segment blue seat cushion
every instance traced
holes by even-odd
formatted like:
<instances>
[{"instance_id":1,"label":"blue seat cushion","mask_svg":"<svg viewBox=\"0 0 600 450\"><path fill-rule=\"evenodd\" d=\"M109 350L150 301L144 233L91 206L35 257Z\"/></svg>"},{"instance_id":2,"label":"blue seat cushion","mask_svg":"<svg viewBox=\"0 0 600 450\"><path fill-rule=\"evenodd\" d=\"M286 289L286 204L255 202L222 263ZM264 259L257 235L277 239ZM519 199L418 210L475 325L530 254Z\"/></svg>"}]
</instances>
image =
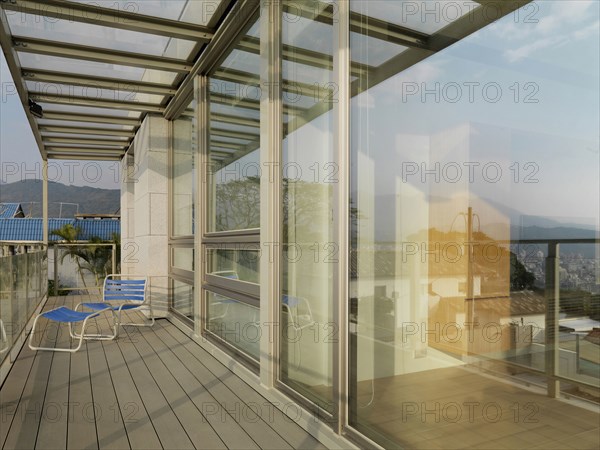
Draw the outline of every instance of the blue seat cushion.
<instances>
[{"instance_id":1,"label":"blue seat cushion","mask_svg":"<svg viewBox=\"0 0 600 450\"><path fill-rule=\"evenodd\" d=\"M85 308L96 310L100 310L112 307L113 310L118 310L121 305L115 305L105 302L96 302L94 303L82 303L82 306L87 307ZM127 310L137 308L141 306L141 304L123 304L121 310Z\"/></svg>"},{"instance_id":2,"label":"blue seat cushion","mask_svg":"<svg viewBox=\"0 0 600 450\"><path fill-rule=\"evenodd\" d=\"M95 314L95 312L83 312L75 311L69 308L63 306L57 309L43 313L42 312L42 316L50 320L58 322L72 323L73 322L80 322L84 320L91 315Z\"/></svg>"}]
</instances>

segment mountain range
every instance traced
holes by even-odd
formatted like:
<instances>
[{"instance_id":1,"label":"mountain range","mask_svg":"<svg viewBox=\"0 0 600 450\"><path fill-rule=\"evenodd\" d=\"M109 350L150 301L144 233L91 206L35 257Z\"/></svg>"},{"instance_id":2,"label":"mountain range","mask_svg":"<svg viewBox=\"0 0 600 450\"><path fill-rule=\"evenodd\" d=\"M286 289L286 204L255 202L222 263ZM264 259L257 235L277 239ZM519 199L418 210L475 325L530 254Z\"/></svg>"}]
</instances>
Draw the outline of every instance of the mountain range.
<instances>
[{"instance_id":1,"label":"mountain range","mask_svg":"<svg viewBox=\"0 0 600 450\"><path fill-rule=\"evenodd\" d=\"M48 215L52 218L68 218L73 217L75 213L100 214L118 214L120 210L120 189L106 189L68 185L48 181ZM0 188L0 202L9 203L21 203L26 216L33 217L42 217L41 203L42 199L42 181L30 179L11 183L1 183Z\"/></svg>"}]
</instances>

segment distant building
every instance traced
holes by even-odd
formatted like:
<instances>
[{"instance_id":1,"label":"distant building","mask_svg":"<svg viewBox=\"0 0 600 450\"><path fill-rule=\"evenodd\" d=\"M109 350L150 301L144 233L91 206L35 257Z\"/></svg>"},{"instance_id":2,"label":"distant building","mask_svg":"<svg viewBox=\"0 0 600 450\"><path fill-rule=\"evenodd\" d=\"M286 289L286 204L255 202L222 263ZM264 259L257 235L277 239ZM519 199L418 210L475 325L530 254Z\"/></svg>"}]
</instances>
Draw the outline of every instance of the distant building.
<instances>
[{"instance_id":1,"label":"distant building","mask_svg":"<svg viewBox=\"0 0 600 450\"><path fill-rule=\"evenodd\" d=\"M57 230L66 225L70 224L81 229L80 241L85 241L89 240L93 237L97 237L103 240L113 240L113 233L120 234L120 219L116 217L106 219L99 218L95 219L86 218L82 219L77 218L73 219L49 219L48 229L49 231L49 241L54 242L62 239L51 234L52 230ZM23 218L19 219L7 218L0 218L0 241L12 241L22 243L29 243L42 242L43 238L43 218Z\"/></svg>"},{"instance_id":2,"label":"distant building","mask_svg":"<svg viewBox=\"0 0 600 450\"><path fill-rule=\"evenodd\" d=\"M20 203L0 203L0 219L24 218L25 216L24 212Z\"/></svg>"}]
</instances>

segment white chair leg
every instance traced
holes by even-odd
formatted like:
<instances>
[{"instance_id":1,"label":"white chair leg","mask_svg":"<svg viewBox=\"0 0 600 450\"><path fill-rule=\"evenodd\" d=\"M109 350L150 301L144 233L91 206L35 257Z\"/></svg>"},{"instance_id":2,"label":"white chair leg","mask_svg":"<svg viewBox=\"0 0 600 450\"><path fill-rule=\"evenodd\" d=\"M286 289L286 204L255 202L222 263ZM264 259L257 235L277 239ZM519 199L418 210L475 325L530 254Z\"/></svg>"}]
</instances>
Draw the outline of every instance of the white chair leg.
<instances>
[{"instance_id":1,"label":"white chair leg","mask_svg":"<svg viewBox=\"0 0 600 450\"><path fill-rule=\"evenodd\" d=\"M37 347L33 345L33 338L38 320L44 315L40 314L35 318L29 337L29 346L32 350L53 351L74 353L80 349L84 339L113 340L117 335L98 338L93 335L86 335L85 332L89 319L98 317L102 312L106 312L108 310L103 310L92 314L84 319L82 326L81 334L78 335L76 332L72 331L72 323L68 323L70 335L72 339L78 339L79 342L76 348L59 348ZM114 318L114 311L111 311Z\"/></svg>"},{"instance_id":2,"label":"white chair leg","mask_svg":"<svg viewBox=\"0 0 600 450\"><path fill-rule=\"evenodd\" d=\"M150 312L149 317L149 323L125 323L120 322L121 326L145 327L151 327L155 324L155 319L152 307L151 302L149 302L148 305L143 305L139 307L141 308L144 306L148 306Z\"/></svg>"}]
</instances>

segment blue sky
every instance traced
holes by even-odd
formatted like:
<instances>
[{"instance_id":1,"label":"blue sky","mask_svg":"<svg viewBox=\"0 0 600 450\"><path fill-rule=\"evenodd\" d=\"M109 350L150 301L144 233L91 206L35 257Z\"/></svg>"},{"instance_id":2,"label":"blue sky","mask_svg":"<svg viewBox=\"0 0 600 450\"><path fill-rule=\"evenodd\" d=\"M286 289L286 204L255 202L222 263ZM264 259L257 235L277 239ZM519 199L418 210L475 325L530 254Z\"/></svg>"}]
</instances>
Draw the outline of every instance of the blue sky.
<instances>
[{"instance_id":1,"label":"blue sky","mask_svg":"<svg viewBox=\"0 0 600 450\"><path fill-rule=\"evenodd\" d=\"M422 141L468 123L475 134L478 126L489 126L509 130L510 142L505 153L496 150L464 155L463 159L496 160L506 169L515 162L522 164L534 162L538 165L540 182L535 184L514 183L510 185L479 184L471 188L478 195L503 201L520 210L551 217L585 217L599 220L600 163L599 140L600 102L599 81L600 1L540 1L532 23L524 23L525 15L510 15L446 50L393 77L354 100L364 106L364 111L378 107L370 113L375 136L369 142L368 149L374 159L380 161L377 190L382 194L393 193L395 184L388 181L399 174L399 164L421 148ZM38 175L41 159L2 54L0 73L3 100L0 104L0 159L3 181L10 182ZM465 91L459 102L435 102L416 94L403 99L402 92L411 82L431 89L437 82L443 87L455 83L464 87L464 83L497 83L503 90L502 99L496 103L483 101L481 88L477 88L475 102L465 101ZM70 168L53 160L52 165L61 167L51 172L51 177L62 183L118 189L117 165L113 163L72 162L80 165ZM530 95L538 103L525 103L526 95ZM515 82L519 93L519 102L514 101ZM323 160L323 155L316 155L312 160ZM97 166L103 175L97 180ZM307 150L306 159L311 161L311 152ZM437 155L427 155L431 163ZM319 128L319 122L309 126Z\"/></svg>"},{"instance_id":2,"label":"blue sky","mask_svg":"<svg viewBox=\"0 0 600 450\"><path fill-rule=\"evenodd\" d=\"M499 183L484 182L480 172L475 182L465 184L466 174L460 187L452 183L432 183L431 175L424 183L418 175L410 179L411 184L425 195L450 196L461 190L461 195L494 200L525 214L598 224L600 215L600 162L599 139L600 113L600 1L538 1L535 21L526 24L510 15L458 43L376 86L353 100L354 112L361 129L356 135L355 142L365 161L373 161L375 176L372 181L379 195L397 195L402 164L411 160L432 170L436 163L496 163L503 169L503 176ZM487 101L482 87L492 84L502 90L498 101ZM533 162L536 173L534 183L524 183L524 165ZM517 162L521 170L518 182L513 182L510 167ZM447 86L446 96L436 99L434 94L423 96L424 89L443 92ZM469 100L467 83L475 83L474 102ZM415 87L419 92L413 95L402 95ZM463 87L462 95L456 96L456 85ZM370 189L368 174L362 189ZM490 97L495 97L495 89L490 89Z\"/></svg>"},{"instance_id":3,"label":"blue sky","mask_svg":"<svg viewBox=\"0 0 600 450\"><path fill-rule=\"evenodd\" d=\"M1 177L3 182L15 182L24 179L41 178L41 157L36 143L17 93L3 53L1 53L0 80L2 95L0 106L0 157ZM69 185L88 186L111 189L119 189L119 167L116 162L64 161L50 160L49 178L54 181Z\"/></svg>"}]
</instances>

